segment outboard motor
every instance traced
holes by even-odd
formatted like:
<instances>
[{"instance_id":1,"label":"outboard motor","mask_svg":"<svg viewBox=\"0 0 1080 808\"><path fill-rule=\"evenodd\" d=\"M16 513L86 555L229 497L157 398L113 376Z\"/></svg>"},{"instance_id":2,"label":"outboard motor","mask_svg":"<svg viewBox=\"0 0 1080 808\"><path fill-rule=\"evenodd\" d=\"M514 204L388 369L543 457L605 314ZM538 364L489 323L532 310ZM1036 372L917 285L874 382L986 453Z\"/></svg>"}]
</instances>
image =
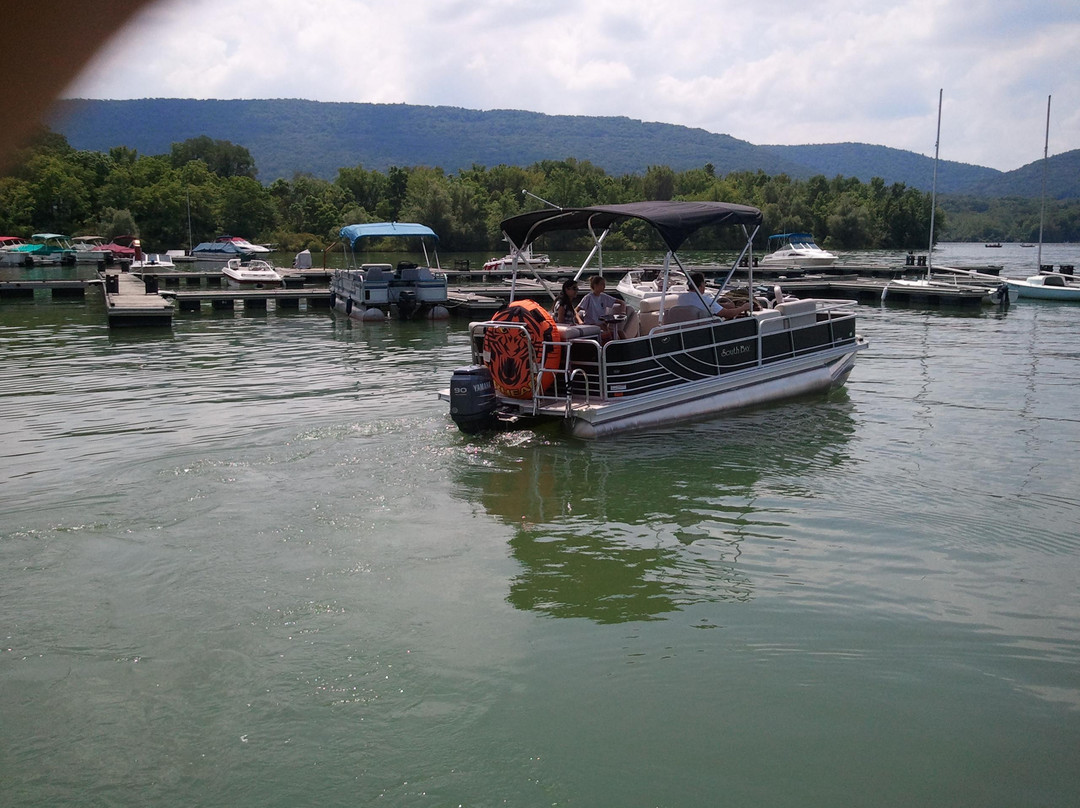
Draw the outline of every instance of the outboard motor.
<instances>
[{"instance_id":1,"label":"outboard motor","mask_svg":"<svg viewBox=\"0 0 1080 808\"><path fill-rule=\"evenodd\" d=\"M398 296L397 307L399 319L404 320L411 319L417 308L417 300L416 293L411 291L401 291Z\"/></svg>"},{"instance_id":2,"label":"outboard motor","mask_svg":"<svg viewBox=\"0 0 1080 808\"><path fill-rule=\"evenodd\" d=\"M450 414L452 419L462 432L469 434L480 432L490 425L494 418L496 407L496 398L490 370L486 367L479 364L456 369L453 373L450 385Z\"/></svg>"}]
</instances>

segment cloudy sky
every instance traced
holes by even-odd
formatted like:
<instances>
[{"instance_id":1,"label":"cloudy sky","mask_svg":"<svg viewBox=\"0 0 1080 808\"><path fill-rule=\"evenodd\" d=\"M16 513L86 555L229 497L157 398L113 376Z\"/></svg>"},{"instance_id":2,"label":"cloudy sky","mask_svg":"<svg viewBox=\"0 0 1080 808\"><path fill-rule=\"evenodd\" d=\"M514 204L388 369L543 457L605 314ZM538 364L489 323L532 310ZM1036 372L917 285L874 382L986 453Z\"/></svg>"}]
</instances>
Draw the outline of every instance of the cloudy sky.
<instances>
[{"instance_id":1,"label":"cloudy sky","mask_svg":"<svg viewBox=\"0 0 1080 808\"><path fill-rule=\"evenodd\" d=\"M933 155L939 88L944 90L940 158L1012 170L1042 157L1047 97L1053 95L1049 150L1052 155L1080 147L1080 2L1069 0L778 0L754 3L725 0L158 0L108 44L65 96L89 98L280 98L454 106L475 109L521 109L551 114L621 116L701 128L759 144L866 142Z\"/></svg>"}]
</instances>

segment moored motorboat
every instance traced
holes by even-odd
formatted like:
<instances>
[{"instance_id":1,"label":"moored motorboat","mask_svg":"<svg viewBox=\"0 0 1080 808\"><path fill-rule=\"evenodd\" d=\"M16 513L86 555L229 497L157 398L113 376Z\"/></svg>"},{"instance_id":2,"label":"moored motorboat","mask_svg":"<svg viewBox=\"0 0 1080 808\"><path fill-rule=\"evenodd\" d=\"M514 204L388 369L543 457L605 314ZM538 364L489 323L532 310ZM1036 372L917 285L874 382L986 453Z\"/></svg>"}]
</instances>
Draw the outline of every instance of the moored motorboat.
<instances>
[{"instance_id":1,"label":"moored motorboat","mask_svg":"<svg viewBox=\"0 0 1080 808\"><path fill-rule=\"evenodd\" d=\"M628 270L616 283L616 290L630 309L640 310L642 301L648 299L658 299L669 293L676 294L689 291L685 278L667 276L662 269L654 268Z\"/></svg>"},{"instance_id":2,"label":"moored motorboat","mask_svg":"<svg viewBox=\"0 0 1080 808\"><path fill-rule=\"evenodd\" d=\"M77 253L67 236L54 233L38 233L31 236L31 245L34 249L29 253L33 264L74 264L77 260Z\"/></svg>"},{"instance_id":3,"label":"moored motorboat","mask_svg":"<svg viewBox=\"0 0 1080 808\"><path fill-rule=\"evenodd\" d=\"M783 303L730 320L709 315L709 303L698 293L701 306L684 305L681 296L669 293L640 299L638 310L612 314L614 337L603 339L600 326L557 325L549 313L533 300L514 300L490 320L470 324L471 365L454 371L449 388L438 395L449 403L451 418L463 432L474 432L504 425L547 420L562 421L574 436L592 438L629 430L669 424L800 395L824 392L845 382L867 341L855 333L854 302L810 299ZM524 249L545 233L571 230L598 233L597 246L615 226L634 219L650 225L668 248L664 263L665 288L680 273L689 290L689 277L676 252L689 236L706 225L732 225L741 228L746 244L736 263L747 254L763 217L754 207L715 202L641 202L593 207L535 211L506 219L501 227L514 249Z\"/></svg>"},{"instance_id":4,"label":"moored motorboat","mask_svg":"<svg viewBox=\"0 0 1080 808\"><path fill-rule=\"evenodd\" d=\"M284 278L267 262L260 259L252 259L246 262L239 258L233 258L228 261L222 272L229 287L239 289L272 289L282 287Z\"/></svg>"},{"instance_id":5,"label":"moored motorboat","mask_svg":"<svg viewBox=\"0 0 1080 808\"><path fill-rule=\"evenodd\" d=\"M0 236L0 265L13 266L28 266L32 264L32 252L37 248L27 243L23 238L12 236Z\"/></svg>"},{"instance_id":6,"label":"moored motorboat","mask_svg":"<svg viewBox=\"0 0 1080 808\"><path fill-rule=\"evenodd\" d=\"M143 254L140 249L136 254L136 258L131 261L130 266L130 271L149 271L153 270L168 271L175 269L175 264L171 256L166 253L151 253Z\"/></svg>"},{"instance_id":7,"label":"moored motorboat","mask_svg":"<svg viewBox=\"0 0 1080 808\"><path fill-rule=\"evenodd\" d=\"M228 261L234 258L246 258L256 255L266 254L270 252L269 248L252 243L245 238L227 235L223 235L210 242L202 242L191 249L191 256L203 260L221 260Z\"/></svg>"},{"instance_id":8,"label":"moored motorboat","mask_svg":"<svg viewBox=\"0 0 1080 808\"><path fill-rule=\"evenodd\" d=\"M78 263L111 264L114 259L112 252L106 245L104 237L97 235L78 235L71 238L71 245L76 251L76 259Z\"/></svg>"},{"instance_id":9,"label":"moored motorboat","mask_svg":"<svg viewBox=\"0 0 1080 808\"><path fill-rule=\"evenodd\" d=\"M786 233L771 235L768 240L768 251L759 261L760 266L770 268L786 267L807 268L833 267L838 259L835 254L819 247L810 233Z\"/></svg>"},{"instance_id":10,"label":"moored motorboat","mask_svg":"<svg viewBox=\"0 0 1080 808\"><path fill-rule=\"evenodd\" d=\"M445 304L448 298L447 278L440 268L436 247L439 238L431 228L421 224L400 222L351 224L341 228L340 235L347 248L347 267L333 272L330 283L331 298L335 309L364 320L381 320L393 309L401 319L424 317L431 319L444 319L449 316ZM410 261L399 262L396 267L388 263L361 263L357 258L357 247L383 239L419 243L423 257L423 264Z\"/></svg>"},{"instance_id":11,"label":"moored motorboat","mask_svg":"<svg viewBox=\"0 0 1080 808\"><path fill-rule=\"evenodd\" d=\"M115 237L109 242L100 246L98 249L109 251L115 259L130 260L134 259L135 255L135 250L133 243L138 240L138 236L128 235L121 235Z\"/></svg>"},{"instance_id":12,"label":"moored motorboat","mask_svg":"<svg viewBox=\"0 0 1080 808\"><path fill-rule=\"evenodd\" d=\"M533 254L531 250L526 250L522 255L516 256L508 254L500 258L493 258L484 263L483 268L484 273L507 271L512 269L515 260L522 265L521 269L527 268L534 270L548 268L551 259L545 254Z\"/></svg>"}]
</instances>

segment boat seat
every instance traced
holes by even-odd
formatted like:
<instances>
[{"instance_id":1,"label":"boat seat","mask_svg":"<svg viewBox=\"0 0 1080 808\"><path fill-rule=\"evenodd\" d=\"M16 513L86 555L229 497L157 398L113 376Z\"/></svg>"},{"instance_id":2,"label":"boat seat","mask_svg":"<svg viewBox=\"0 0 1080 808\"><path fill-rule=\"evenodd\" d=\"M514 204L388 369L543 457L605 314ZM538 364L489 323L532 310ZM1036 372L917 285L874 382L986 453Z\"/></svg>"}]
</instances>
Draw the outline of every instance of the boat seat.
<instances>
[{"instance_id":1,"label":"boat seat","mask_svg":"<svg viewBox=\"0 0 1080 808\"><path fill-rule=\"evenodd\" d=\"M410 282L429 281L435 279L432 274L430 268L426 267L411 266L409 267L404 267L400 269L400 280Z\"/></svg>"},{"instance_id":2,"label":"boat seat","mask_svg":"<svg viewBox=\"0 0 1080 808\"><path fill-rule=\"evenodd\" d=\"M707 318L711 315L699 307L687 305L677 305L664 312L664 325L696 321Z\"/></svg>"},{"instance_id":3,"label":"boat seat","mask_svg":"<svg viewBox=\"0 0 1080 808\"><path fill-rule=\"evenodd\" d=\"M659 324L658 312L663 299L665 312L677 305L678 294L668 294L662 297L658 295L644 298L639 302L639 332L646 335Z\"/></svg>"},{"instance_id":4,"label":"boat seat","mask_svg":"<svg viewBox=\"0 0 1080 808\"><path fill-rule=\"evenodd\" d=\"M759 333L763 334L775 332L783 330L784 326L784 315L777 309L765 309L752 312L752 316L758 321Z\"/></svg>"},{"instance_id":5,"label":"boat seat","mask_svg":"<svg viewBox=\"0 0 1080 808\"><path fill-rule=\"evenodd\" d=\"M618 327L618 338L625 339L633 339L640 335L640 317L638 312L631 309L627 315L626 320Z\"/></svg>"},{"instance_id":6,"label":"boat seat","mask_svg":"<svg viewBox=\"0 0 1080 808\"><path fill-rule=\"evenodd\" d=\"M392 272L388 272L387 269L381 266L370 266L365 268L364 273L364 280L368 283L388 283L393 277Z\"/></svg>"},{"instance_id":7,"label":"boat seat","mask_svg":"<svg viewBox=\"0 0 1080 808\"><path fill-rule=\"evenodd\" d=\"M564 341L568 341L574 339L588 339L599 338L601 334L601 327L596 325L587 325L583 324L579 325L557 324L558 330Z\"/></svg>"},{"instance_id":8,"label":"boat seat","mask_svg":"<svg viewBox=\"0 0 1080 808\"><path fill-rule=\"evenodd\" d=\"M787 317L791 328L799 328L812 325L817 321L816 313L817 307L815 300L797 300L779 304L774 310Z\"/></svg>"},{"instance_id":9,"label":"boat seat","mask_svg":"<svg viewBox=\"0 0 1080 808\"><path fill-rule=\"evenodd\" d=\"M662 299L666 310L677 306L679 295L671 293L662 297L658 295L643 298L640 302L639 307L639 311L644 314L659 311Z\"/></svg>"}]
</instances>

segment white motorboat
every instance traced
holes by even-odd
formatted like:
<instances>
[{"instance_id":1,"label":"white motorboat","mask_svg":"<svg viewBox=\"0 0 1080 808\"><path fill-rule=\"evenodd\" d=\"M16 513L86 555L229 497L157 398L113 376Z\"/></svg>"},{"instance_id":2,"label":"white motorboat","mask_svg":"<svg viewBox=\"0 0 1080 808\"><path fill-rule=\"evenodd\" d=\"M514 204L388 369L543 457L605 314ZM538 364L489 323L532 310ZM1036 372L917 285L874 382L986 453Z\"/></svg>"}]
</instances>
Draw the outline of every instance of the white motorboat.
<instances>
[{"instance_id":1,"label":"white motorboat","mask_svg":"<svg viewBox=\"0 0 1080 808\"><path fill-rule=\"evenodd\" d=\"M820 393L844 384L867 341L856 334L855 301L805 300L787 302L730 320L712 316L706 309L681 304L676 294L640 298L638 310L612 314L615 337L603 340L600 326L558 326L545 308L535 301L514 299L489 320L470 324L471 365L457 369L440 398L449 402L450 416L463 432L475 432L510 424L547 420L562 421L575 437L594 438L628 430L664 425L805 394ZM677 272L690 281L675 251L701 227L726 224L740 227L746 243L731 272L749 250L763 217L758 208L724 203L670 201L533 211L504 220L501 228L514 249L524 249L546 233L571 230L592 232L598 246L613 228L632 219L651 226L666 245L665 280Z\"/></svg>"},{"instance_id":2,"label":"white motorboat","mask_svg":"<svg viewBox=\"0 0 1080 808\"><path fill-rule=\"evenodd\" d=\"M93 263L98 264L102 263L111 264L114 257L112 252L106 244L104 237L97 235L79 235L71 238L71 246L77 251L77 263Z\"/></svg>"},{"instance_id":3,"label":"white motorboat","mask_svg":"<svg viewBox=\"0 0 1080 808\"><path fill-rule=\"evenodd\" d=\"M483 272L498 272L511 270L515 260L526 268L534 270L548 267L551 259L545 254L535 254L529 249L516 256L512 253L499 258L493 258L484 263Z\"/></svg>"},{"instance_id":4,"label":"white motorboat","mask_svg":"<svg viewBox=\"0 0 1080 808\"><path fill-rule=\"evenodd\" d=\"M812 235L808 233L785 233L771 235L768 240L768 251L759 261L760 266L770 268L788 267L803 268L833 267L838 259L836 255L817 246Z\"/></svg>"},{"instance_id":5,"label":"white motorboat","mask_svg":"<svg viewBox=\"0 0 1080 808\"><path fill-rule=\"evenodd\" d=\"M269 289L278 288L283 285L283 277L267 262L260 259L252 259L246 262L237 257L228 261L222 272L229 287L239 289Z\"/></svg>"},{"instance_id":6,"label":"white motorboat","mask_svg":"<svg viewBox=\"0 0 1080 808\"><path fill-rule=\"evenodd\" d=\"M227 235L223 235L211 242L203 242L192 248L191 255L196 258L206 260L223 260L228 261L236 257L247 258L256 255L266 254L270 252L269 248L252 243L245 238Z\"/></svg>"},{"instance_id":7,"label":"white motorboat","mask_svg":"<svg viewBox=\"0 0 1080 808\"><path fill-rule=\"evenodd\" d=\"M364 320L382 320L393 308L401 320L422 316L431 319L444 319L450 315L445 306L448 296L447 278L440 268L436 248L438 237L431 228L421 224L397 222L351 224L340 229L340 235L347 247L347 267L333 272L330 283L331 299L335 309ZM387 263L359 263L356 255L358 245L386 239L419 243L423 256L423 264L403 260L396 267ZM433 253L429 258L429 245Z\"/></svg>"},{"instance_id":8,"label":"white motorboat","mask_svg":"<svg viewBox=\"0 0 1080 808\"><path fill-rule=\"evenodd\" d=\"M680 276L672 277L662 269L654 268L628 270L616 284L616 290L630 309L640 310L642 301L646 299L658 299L667 294L677 294L689 291L686 279Z\"/></svg>"},{"instance_id":9,"label":"white motorboat","mask_svg":"<svg viewBox=\"0 0 1080 808\"><path fill-rule=\"evenodd\" d=\"M165 253L150 253L142 255L140 250L135 259L132 260L129 267L131 271L148 271L152 270L169 271L175 269L175 264L171 256Z\"/></svg>"}]
</instances>

